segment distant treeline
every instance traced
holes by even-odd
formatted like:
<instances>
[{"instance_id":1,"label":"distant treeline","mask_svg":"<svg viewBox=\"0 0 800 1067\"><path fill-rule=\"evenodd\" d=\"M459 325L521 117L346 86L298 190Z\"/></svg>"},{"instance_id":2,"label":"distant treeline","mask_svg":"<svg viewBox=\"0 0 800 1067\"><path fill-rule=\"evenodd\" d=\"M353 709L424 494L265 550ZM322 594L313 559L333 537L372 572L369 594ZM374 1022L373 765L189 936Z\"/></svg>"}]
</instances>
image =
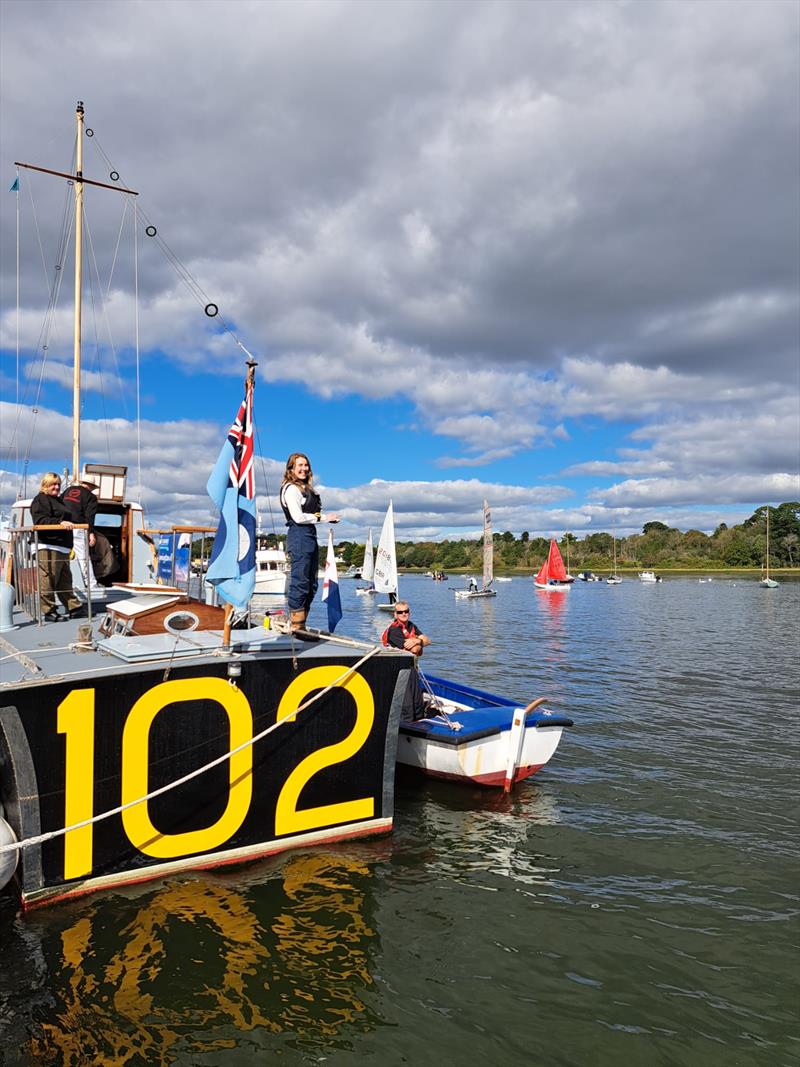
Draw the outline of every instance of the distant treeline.
<instances>
[{"instance_id":1,"label":"distant treeline","mask_svg":"<svg viewBox=\"0 0 800 1067\"><path fill-rule=\"evenodd\" d=\"M760 567L766 560L766 514L769 509L770 568L800 566L800 501L791 501L773 507L761 506L741 524L730 527L723 523L710 535L694 529L683 532L658 521L644 523L642 534L616 538L617 564L619 568L648 568L722 569L726 567ZM482 566L482 539L433 542L397 541L397 559L399 568L446 571L480 570ZM589 534L580 539L572 533L566 533L557 540L563 557L573 575L582 570L609 570L612 562L612 534L603 532ZM518 537L507 531L494 534L496 569L537 570L548 553L549 540L523 533ZM364 545L345 541L337 543L337 551L347 565L363 563Z\"/></svg>"}]
</instances>

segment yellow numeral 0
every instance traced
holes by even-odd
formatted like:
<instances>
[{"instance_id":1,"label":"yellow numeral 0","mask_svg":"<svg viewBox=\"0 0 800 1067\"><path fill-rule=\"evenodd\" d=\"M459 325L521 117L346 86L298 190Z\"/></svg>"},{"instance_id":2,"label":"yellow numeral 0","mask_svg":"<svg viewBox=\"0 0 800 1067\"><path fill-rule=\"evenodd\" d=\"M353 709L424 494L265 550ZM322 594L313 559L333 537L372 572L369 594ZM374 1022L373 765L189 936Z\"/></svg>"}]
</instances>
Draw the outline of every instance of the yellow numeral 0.
<instances>
[{"instance_id":1,"label":"yellow numeral 0","mask_svg":"<svg viewBox=\"0 0 800 1067\"><path fill-rule=\"evenodd\" d=\"M142 695L130 711L124 727L122 743L122 804L146 795L148 791L148 744L151 725L158 713L169 704L183 701L214 700L224 708L229 720L231 750L252 738L252 714L249 703L240 689L231 687L223 678L179 679L162 683ZM209 827L177 834L162 834L151 823L147 804L139 804L122 812L124 830L134 847L152 857L165 859L214 850L224 843L238 830L248 813L252 794L252 746L247 746L229 759L229 794L226 809L218 820Z\"/></svg>"},{"instance_id":2,"label":"yellow numeral 0","mask_svg":"<svg viewBox=\"0 0 800 1067\"><path fill-rule=\"evenodd\" d=\"M373 818L375 805L374 798L368 797L301 810L296 810L301 791L314 774L324 768L344 761L357 753L369 737L374 721L374 700L370 687L362 676L354 673L341 687L350 693L356 704L357 715L353 730L341 741L312 753L300 762L290 774L280 792L276 805L275 825L277 835L301 832L329 825ZM284 692L276 714L279 720L301 704L308 693L328 686L342 675L344 668L339 664L309 669L293 681Z\"/></svg>"}]
</instances>

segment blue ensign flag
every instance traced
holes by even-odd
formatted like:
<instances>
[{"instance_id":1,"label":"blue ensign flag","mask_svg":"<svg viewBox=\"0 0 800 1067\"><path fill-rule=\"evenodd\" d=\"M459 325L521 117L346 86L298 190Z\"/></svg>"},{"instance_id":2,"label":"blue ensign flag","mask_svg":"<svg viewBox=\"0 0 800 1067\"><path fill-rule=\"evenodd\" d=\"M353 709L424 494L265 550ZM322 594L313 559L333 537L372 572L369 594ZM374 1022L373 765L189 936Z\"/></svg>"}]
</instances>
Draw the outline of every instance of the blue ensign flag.
<instances>
[{"instance_id":1,"label":"blue ensign flag","mask_svg":"<svg viewBox=\"0 0 800 1067\"><path fill-rule=\"evenodd\" d=\"M255 509L253 427L253 373L251 368L246 385L245 396L207 484L207 492L221 513L207 573L206 580L216 587L220 597L238 609L246 608L253 594L255 579L256 518Z\"/></svg>"},{"instance_id":2,"label":"blue ensign flag","mask_svg":"<svg viewBox=\"0 0 800 1067\"><path fill-rule=\"evenodd\" d=\"M328 543L323 585L322 601L327 603L328 625L329 632L333 633L343 614L341 604L337 569L333 541L333 532L329 528L328 535Z\"/></svg>"}]
</instances>

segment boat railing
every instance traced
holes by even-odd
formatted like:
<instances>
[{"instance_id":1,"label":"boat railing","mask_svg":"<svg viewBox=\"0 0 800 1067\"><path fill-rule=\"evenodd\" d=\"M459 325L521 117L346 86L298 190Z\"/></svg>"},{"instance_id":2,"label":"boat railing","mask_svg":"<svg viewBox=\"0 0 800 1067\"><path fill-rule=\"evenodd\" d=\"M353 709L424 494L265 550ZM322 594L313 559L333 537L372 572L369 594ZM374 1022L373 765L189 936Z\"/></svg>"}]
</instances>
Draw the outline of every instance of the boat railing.
<instances>
[{"instance_id":1,"label":"boat railing","mask_svg":"<svg viewBox=\"0 0 800 1067\"><path fill-rule=\"evenodd\" d=\"M13 587L15 607L21 610L39 625L43 625L39 568L37 560L37 531L65 531L62 525L41 525L10 527L3 532L5 538L0 555L0 572L3 580ZM76 524L72 527L73 537L82 536L85 540L85 567L91 568L89 552L89 527L85 524ZM84 577L84 589L87 605L87 621L92 620L92 607L91 582ZM53 593L58 594L59 590L54 588Z\"/></svg>"}]
</instances>

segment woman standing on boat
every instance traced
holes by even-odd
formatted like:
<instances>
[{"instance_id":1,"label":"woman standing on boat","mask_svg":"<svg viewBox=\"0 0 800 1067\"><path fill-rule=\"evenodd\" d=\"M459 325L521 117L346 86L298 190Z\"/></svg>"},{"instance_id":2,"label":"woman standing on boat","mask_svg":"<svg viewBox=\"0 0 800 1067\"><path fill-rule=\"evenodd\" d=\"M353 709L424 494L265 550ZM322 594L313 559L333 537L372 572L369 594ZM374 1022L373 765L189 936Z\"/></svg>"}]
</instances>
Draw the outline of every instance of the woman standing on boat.
<instances>
[{"instance_id":1,"label":"woman standing on boat","mask_svg":"<svg viewBox=\"0 0 800 1067\"><path fill-rule=\"evenodd\" d=\"M288 458L280 492L280 501L288 525L287 548L291 563L288 603L291 614L291 632L304 630L307 616L318 586L319 552L316 530L316 525L320 522L338 523L338 515L334 513L322 514L321 501L313 486L313 472L308 457L301 453L292 453Z\"/></svg>"},{"instance_id":2,"label":"woman standing on boat","mask_svg":"<svg viewBox=\"0 0 800 1067\"><path fill-rule=\"evenodd\" d=\"M51 622L58 618L56 607L56 594L68 612L68 617L74 617L82 612L82 604L73 590L70 563L70 556L73 546L72 524L69 513L59 498L61 487L61 478L54 472L47 472L40 482L40 492L33 498L30 508L34 525L60 526L64 529L42 530L37 532L37 561L39 580L40 606L43 618Z\"/></svg>"}]
</instances>

